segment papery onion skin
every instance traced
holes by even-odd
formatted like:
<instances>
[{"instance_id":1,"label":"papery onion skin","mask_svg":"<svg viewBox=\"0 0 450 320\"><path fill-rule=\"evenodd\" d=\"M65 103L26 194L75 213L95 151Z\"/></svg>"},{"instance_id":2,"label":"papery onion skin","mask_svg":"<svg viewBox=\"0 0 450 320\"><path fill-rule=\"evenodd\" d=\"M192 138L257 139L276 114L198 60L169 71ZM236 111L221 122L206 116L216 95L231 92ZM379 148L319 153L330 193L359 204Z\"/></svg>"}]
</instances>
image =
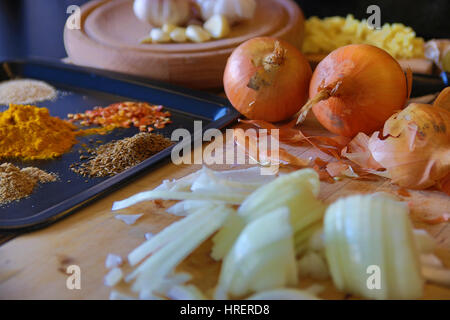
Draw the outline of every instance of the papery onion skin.
<instances>
[{"instance_id":1,"label":"papery onion skin","mask_svg":"<svg viewBox=\"0 0 450 320\"><path fill-rule=\"evenodd\" d=\"M450 87L446 87L445 89L441 91L441 92L436 99L433 104L433 106L439 107L448 110L446 111L450 111Z\"/></svg>"},{"instance_id":2,"label":"papery onion skin","mask_svg":"<svg viewBox=\"0 0 450 320\"><path fill-rule=\"evenodd\" d=\"M417 189L424 189L434 185L450 173L450 111L431 105L413 103L399 113L392 116L385 124L382 134L375 133L369 140L369 149L374 159L389 171L393 183L403 187Z\"/></svg>"},{"instance_id":3,"label":"papery onion skin","mask_svg":"<svg viewBox=\"0 0 450 320\"><path fill-rule=\"evenodd\" d=\"M327 129L335 134L352 137L361 132L369 134L381 127L386 120L394 113L404 107L408 95L406 78L398 62L383 50L370 45L359 44L344 46L334 51L319 63L313 74L309 91L310 98L315 97L321 89L326 88L332 89L338 82L342 81L335 93L328 98L315 104L312 109L319 122Z\"/></svg>"},{"instance_id":4,"label":"papery onion skin","mask_svg":"<svg viewBox=\"0 0 450 320\"><path fill-rule=\"evenodd\" d=\"M224 75L224 86L225 92L232 105L241 113L248 118L254 120L263 120L271 122L276 122L288 119L296 113L306 101L308 97L308 87L312 72L308 61L298 49L283 40L267 37L259 37L247 41L242 44L233 52L228 61ZM272 61L274 63L263 63L264 58L268 57L276 51L277 55ZM279 47L277 52L277 43Z\"/></svg>"}]
</instances>

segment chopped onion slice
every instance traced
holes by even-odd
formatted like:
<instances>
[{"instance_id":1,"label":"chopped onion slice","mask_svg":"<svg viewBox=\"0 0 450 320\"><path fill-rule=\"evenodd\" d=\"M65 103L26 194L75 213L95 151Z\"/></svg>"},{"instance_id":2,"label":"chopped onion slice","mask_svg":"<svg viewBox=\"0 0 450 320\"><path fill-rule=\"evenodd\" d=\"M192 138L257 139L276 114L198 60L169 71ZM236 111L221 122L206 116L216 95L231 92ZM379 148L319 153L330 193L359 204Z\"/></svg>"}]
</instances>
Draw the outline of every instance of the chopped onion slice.
<instances>
[{"instance_id":1,"label":"chopped onion slice","mask_svg":"<svg viewBox=\"0 0 450 320\"><path fill-rule=\"evenodd\" d=\"M114 254L108 254L106 259L105 261L105 265L107 269L118 267L121 265L122 265L123 261L121 256Z\"/></svg>"},{"instance_id":2,"label":"chopped onion slice","mask_svg":"<svg viewBox=\"0 0 450 320\"><path fill-rule=\"evenodd\" d=\"M133 225L139 218L143 216L143 214L129 215L123 214L125 215L119 214L117 214L116 216L115 214L115 218L124 222L128 225Z\"/></svg>"},{"instance_id":3,"label":"chopped onion slice","mask_svg":"<svg viewBox=\"0 0 450 320\"><path fill-rule=\"evenodd\" d=\"M112 300L136 300L135 298L121 293L117 291L111 291L110 294L109 299Z\"/></svg>"},{"instance_id":4,"label":"chopped onion slice","mask_svg":"<svg viewBox=\"0 0 450 320\"><path fill-rule=\"evenodd\" d=\"M320 280L325 280L329 277L329 273L327 264L323 257L317 253L313 252L308 252L298 261L298 265L299 275L305 277L309 277L313 279Z\"/></svg>"},{"instance_id":5,"label":"chopped onion slice","mask_svg":"<svg viewBox=\"0 0 450 320\"><path fill-rule=\"evenodd\" d=\"M160 185L153 190L156 191L189 191L192 185L196 178L200 175L202 170L199 170L195 172L181 178L177 180L164 180L161 185Z\"/></svg>"},{"instance_id":6,"label":"chopped onion slice","mask_svg":"<svg viewBox=\"0 0 450 320\"><path fill-rule=\"evenodd\" d=\"M145 191L137 194L127 199L120 201L114 202L112 209L113 211L123 209L144 201L155 200L159 199L166 200L215 200L222 201L227 203L236 204L240 204L245 199L245 195L236 193L226 193L204 192L192 192L166 191Z\"/></svg>"},{"instance_id":7,"label":"chopped onion slice","mask_svg":"<svg viewBox=\"0 0 450 320\"><path fill-rule=\"evenodd\" d=\"M177 237L155 252L148 258L136 269L126 277L126 281L136 280L132 286L132 291L151 292L160 285L161 281L187 256L222 225L231 211L228 207L220 206L208 214L206 219L200 223L198 223L187 229L185 229L177 235Z\"/></svg>"},{"instance_id":8,"label":"chopped onion slice","mask_svg":"<svg viewBox=\"0 0 450 320\"><path fill-rule=\"evenodd\" d=\"M144 236L146 240L150 240L154 235L153 233L147 232L149 233L145 233Z\"/></svg>"},{"instance_id":9,"label":"chopped onion slice","mask_svg":"<svg viewBox=\"0 0 450 320\"><path fill-rule=\"evenodd\" d=\"M238 237L240 233L245 227L245 220L235 212L229 215L222 228L216 234L212 239L214 245L212 249L211 256L214 260L218 261L223 259L229 251Z\"/></svg>"},{"instance_id":10,"label":"chopped onion slice","mask_svg":"<svg viewBox=\"0 0 450 320\"><path fill-rule=\"evenodd\" d=\"M316 296L307 291L295 289L281 288L283 289L279 289L271 290L260 292L249 297L247 300L320 300Z\"/></svg>"},{"instance_id":11,"label":"chopped onion slice","mask_svg":"<svg viewBox=\"0 0 450 320\"><path fill-rule=\"evenodd\" d=\"M208 207L212 209L218 205L222 204L224 203L219 201L199 200L185 200L177 203L166 210L166 212L174 215L181 216L186 216L198 210L199 209Z\"/></svg>"},{"instance_id":12,"label":"chopped onion slice","mask_svg":"<svg viewBox=\"0 0 450 320\"><path fill-rule=\"evenodd\" d=\"M240 170L214 171L204 167L202 171L192 185L191 190L194 191L208 191L223 192L244 193L248 194L255 190L262 185L271 181L276 177L272 175L261 175L260 168L256 167Z\"/></svg>"},{"instance_id":13,"label":"chopped onion slice","mask_svg":"<svg viewBox=\"0 0 450 320\"><path fill-rule=\"evenodd\" d=\"M434 238L430 236L426 230L420 229L414 229L413 232L414 232L414 236L417 248L418 248L419 252L424 253L430 253L434 252L436 245Z\"/></svg>"},{"instance_id":14,"label":"chopped onion slice","mask_svg":"<svg viewBox=\"0 0 450 320\"><path fill-rule=\"evenodd\" d=\"M121 269L119 268L112 268L109 273L105 276L104 280L104 284L107 286L111 287L116 285L116 284L120 282L120 281L123 277L123 273Z\"/></svg>"},{"instance_id":15,"label":"chopped onion slice","mask_svg":"<svg viewBox=\"0 0 450 320\"><path fill-rule=\"evenodd\" d=\"M154 289L155 293L157 293L163 295L167 295L171 288L175 286L179 286L184 284L192 279L192 276L188 273L183 272L181 273L177 273L168 277L164 278L161 282L159 286Z\"/></svg>"},{"instance_id":16,"label":"chopped onion slice","mask_svg":"<svg viewBox=\"0 0 450 320\"><path fill-rule=\"evenodd\" d=\"M239 215L237 217L229 216L230 221L226 223L224 228L221 229L213 239L214 244L212 256L215 260L220 260L228 253L231 247L246 224L280 207L288 207L290 210L291 221L295 235L295 245L296 253L299 254L306 248L306 244L313 231L317 228L317 224L321 221L325 209L325 205L315 197L319 194L320 182L317 173L311 169L303 169L279 177L271 182L262 186L247 197L238 210Z\"/></svg>"},{"instance_id":17,"label":"chopped onion slice","mask_svg":"<svg viewBox=\"0 0 450 320\"><path fill-rule=\"evenodd\" d=\"M322 227L315 230L315 231L310 238L308 242L308 250L316 252L323 252L325 248L324 242L324 238L323 229Z\"/></svg>"},{"instance_id":18,"label":"chopped onion slice","mask_svg":"<svg viewBox=\"0 0 450 320\"><path fill-rule=\"evenodd\" d=\"M280 177L258 189L247 198L239 208L238 213L248 222L253 220L277 208L285 206L290 209L291 221L295 236L295 247L298 254L304 249L305 245L309 238L304 238L303 233L321 220L325 210L325 205L315 197L319 195L320 183L318 175L313 169L302 169Z\"/></svg>"},{"instance_id":19,"label":"chopped onion slice","mask_svg":"<svg viewBox=\"0 0 450 320\"><path fill-rule=\"evenodd\" d=\"M206 298L200 290L195 286L191 284L192 285L179 286L181 285L174 286L169 290L167 295L170 299L177 300L206 300Z\"/></svg>"},{"instance_id":20,"label":"chopped onion slice","mask_svg":"<svg viewBox=\"0 0 450 320\"><path fill-rule=\"evenodd\" d=\"M326 255L329 267L334 283L339 290L366 298L383 299L416 299L421 297L423 293L423 279L421 275L419 256L414 237L407 204L393 200L390 196L378 195L357 195L340 199L331 205L326 212L324 224Z\"/></svg>"},{"instance_id":21,"label":"chopped onion slice","mask_svg":"<svg viewBox=\"0 0 450 320\"><path fill-rule=\"evenodd\" d=\"M226 299L229 294L233 296L243 296L250 293L297 284L296 266L292 235L292 229L290 223L289 208L283 207L254 220L246 226L234 244L231 250L224 260L220 275L219 283L215 295L216 299Z\"/></svg>"},{"instance_id":22,"label":"chopped onion slice","mask_svg":"<svg viewBox=\"0 0 450 320\"><path fill-rule=\"evenodd\" d=\"M131 266L135 266L147 256L178 238L185 232L196 227L196 226L204 224L206 221L211 219L210 215L211 209L208 207L199 210L195 213L178 221L173 223L144 243L132 251L128 256L128 260Z\"/></svg>"},{"instance_id":23,"label":"chopped onion slice","mask_svg":"<svg viewBox=\"0 0 450 320\"><path fill-rule=\"evenodd\" d=\"M216 190L217 184L223 184L236 187L239 186L245 189L253 189L274 179L274 176L262 175L261 176L259 167L253 167L245 169L232 170L216 171L204 167L197 171L177 180L164 180L161 184L152 191L186 191L200 189L205 189L206 186L210 187L213 186Z\"/></svg>"}]
</instances>

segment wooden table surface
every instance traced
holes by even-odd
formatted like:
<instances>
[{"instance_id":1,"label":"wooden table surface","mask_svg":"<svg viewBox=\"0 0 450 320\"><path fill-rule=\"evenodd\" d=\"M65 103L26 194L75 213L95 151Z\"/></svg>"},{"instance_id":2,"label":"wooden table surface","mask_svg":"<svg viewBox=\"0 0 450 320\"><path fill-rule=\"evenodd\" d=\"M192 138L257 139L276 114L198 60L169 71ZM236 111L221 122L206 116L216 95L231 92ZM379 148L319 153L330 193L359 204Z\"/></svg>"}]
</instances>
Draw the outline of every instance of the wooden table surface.
<instances>
[{"instance_id":1,"label":"wooden table surface","mask_svg":"<svg viewBox=\"0 0 450 320\"><path fill-rule=\"evenodd\" d=\"M103 285L103 278L107 271L105 267L105 258L110 253L118 254L125 258L130 251L144 241L144 234L148 232L156 233L177 219L152 202L139 204L124 212L145 214L136 224L129 226L115 218L110 210L114 201L123 199L143 190L154 188L164 179L179 178L199 169L199 165L176 165L169 163L152 170L119 190L79 211L71 216L44 229L22 235L6 234L0 247L0 299L107 299L111 290ZM425 217L431 218L450 211L450 197L438 191L411 191L411 196L404 199L410 203L412 220L416 228L426 229L438 242L437 254L443 261L446 267L450 267L450 227L448 223L429 225L420 221ZM178 269L190 272L194 277L193 282L207 294L211 294L216 284L220 266L209 257L211 242L207 241L184 261ZM382 191L396 192L397 188L381 177L378 181L366 181L347 179L333 183L322 183L320 197L327 202L331 202L344 195ZM66 286L67 275L65 271L68 265L80 265L81 273L81 290L69 290ZM429 299L450 299L450 290L427 283L424 298ZM321 298L343 299L349 297L335 290L330 280L321 282L327 289L321 294ZM318 152L309 146L289 147L296 154L305 158L317 156ZM313 118L309 118L303 126L306 133L324 132ZM304 287L312 283L310 279L301 279L300 287ZM225 166L212 166L212 168L225 168ZM326 155L320 154L323 159L329 159Z\"/></svg>"}]
</instances>

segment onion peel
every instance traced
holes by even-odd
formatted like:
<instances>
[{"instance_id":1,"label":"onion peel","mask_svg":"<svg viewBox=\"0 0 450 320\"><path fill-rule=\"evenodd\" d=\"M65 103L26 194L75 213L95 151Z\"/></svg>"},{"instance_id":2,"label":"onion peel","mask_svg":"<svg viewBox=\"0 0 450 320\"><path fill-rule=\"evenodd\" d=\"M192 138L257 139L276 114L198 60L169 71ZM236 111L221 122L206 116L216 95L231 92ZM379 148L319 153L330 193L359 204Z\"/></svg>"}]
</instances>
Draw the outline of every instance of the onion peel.
<instances>
[{"instance_id":1,"label":"onion peel","mask_svg":"<svg viewBox=\"0 0 450 320\"><path fill-rule=\"evenodd\" d=\"M250 159L262 165L280 165L284 164L291 165L299 167L304 167L308 166L310 162L309 160L300 158L292 154L284 148L279 147L278 151L278 155L275 155L269 147L266 154L261 153L258 147L259 143L259 139L257 136L249 135L245 135L243 131L244 130L234 129L234 133L233 133L235 141L238 147L242 148L248 155Z\"/></svg>"},{"instance_id":2,"label":"onion peel","mask_svg":"<svg viewBox=\"0 0 450 320\"><path fill-rule=\"evenodd\" d=\"M450 220L450 215L449 213L445 213L437 217L429 219L427 218L422 218L421 221L422 222L427 224L434 225L447 222Z\"/></svg>"},{"instance_id":3,"label":"onion peel","mask_svg":"<svg viewBox=\"0 0 450 320\"><path fill-rule=\"evenodd\" d=\"M445 193L450 196L450 172L446 177L439 181L438 185L440 190L444 192Z\"/></svg>"},{"instance_id":4,"label":"onion peel","mask_svg":"<svg viewBox=\"0 0 450 320\"><path fill-rule=\"evenodd\" d=\"M448 110L446 111L450 111L450 87L445 87L447 88L443 89L436 99L433 104L433 106L442 108Z\"/></svg>"},{"instance_id":5,"label":"onion peel","mask_svg":"<svg viewBox=\"0 0 450 320\"><path fill-rule=\"evenodd\" d=\"M394 115L386 121L382 134L375 132L369 140L369 149L374 159L387 170L393 182L402 187L414 189L424 189L434 185L449 174L450 170L450 113L444 109L430 105L413 103L400 112Z\"/></svg>"},{"instance_id":6,"label":"onion peel","mask_svg":"<svg viewBox=\"0 0 450 320\"><path fill-rule=\"evenodd\" d=\"M364 133L360 132L350 141L348 145L344 147L341 151L341 156L342 156L357 164L363 168L378 170L383 168L372 156L369 150L369 137Z\"/></svg>"},{"instance_id":7,"label":"onion peel","mask_svg":"<svg viewBox=\"0 0 450 320\"><path fill-rule=\"evenodd\" d=\"M266 121L260 120L239 120L240 122L253 125L259 128L267 129L269 134L272 129L279 129L279 137L280 141L290 144L305 142L309 143L311 146L320 151L335 158L340 159L339 151L348 143L348 139L340 136L331 137L323 136L306 136L300 129L294 128L295 120L278 127L275 125Z\"/></svg>"}]
</instances>

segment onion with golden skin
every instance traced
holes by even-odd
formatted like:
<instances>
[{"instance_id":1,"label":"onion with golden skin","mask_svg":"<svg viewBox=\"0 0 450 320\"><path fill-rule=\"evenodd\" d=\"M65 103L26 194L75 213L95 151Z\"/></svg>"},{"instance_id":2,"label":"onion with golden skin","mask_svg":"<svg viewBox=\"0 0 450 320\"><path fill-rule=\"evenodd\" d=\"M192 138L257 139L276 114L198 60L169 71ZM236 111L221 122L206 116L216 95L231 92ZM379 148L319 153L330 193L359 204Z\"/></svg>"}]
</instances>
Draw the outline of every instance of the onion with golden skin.
<instances>
[{"instance_id":1,"label":"onion with golden skin","mask_svg":"<svg viewBox=\"0 0 450 320\"><path fill-rule=\"evenodd\" d=\"M334 51L321 61L315 70L312 77L309 90L310 101L303 108L298 122L303 121L307 113L311 108L319 122L329 131L342 136L353 137L360 132L370 134L381 127L390 116L397 111L403 109L408 97L408 84L404 73L398 62L385 51L374 46L362 44L343 46Z\"/></svg>"},{"instance_id":2,"label":"onion with golden skin","mask_svg":"<svg viewBox=\"0 0 450 320\"><path fill-rule=\"evenodd\" d=\"M312 71L307 60L298 49L283 40L267 37L262 37L249 40L240 45L232 54L229 59L224 74L224 86L225 92L232 105L241 113L248 118L254 120L264 120L270 122L276 122L288 119L298 112L301 107L307 100L309 83Z\"/></svg>"}]
</instances>

